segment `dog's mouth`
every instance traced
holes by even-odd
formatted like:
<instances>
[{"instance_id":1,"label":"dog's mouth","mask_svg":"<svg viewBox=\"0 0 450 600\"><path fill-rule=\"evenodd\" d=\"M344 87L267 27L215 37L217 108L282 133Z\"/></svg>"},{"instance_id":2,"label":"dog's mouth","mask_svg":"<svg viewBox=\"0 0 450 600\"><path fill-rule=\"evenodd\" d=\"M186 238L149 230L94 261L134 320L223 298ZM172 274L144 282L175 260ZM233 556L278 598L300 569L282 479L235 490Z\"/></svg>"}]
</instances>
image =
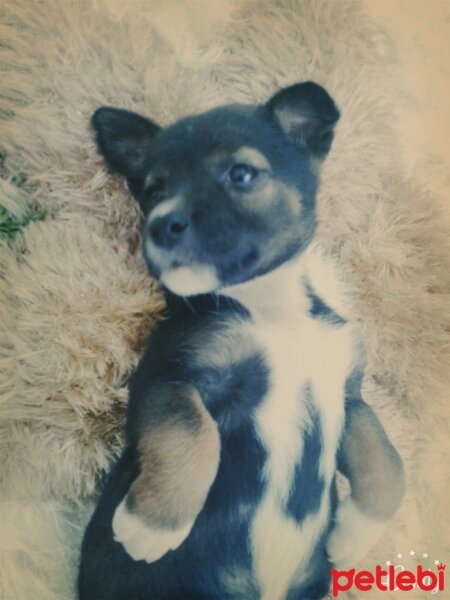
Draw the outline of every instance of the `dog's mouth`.
<instances>
[{"instance_id":1,"label":"dog's mouth","mask_svg":"<svg viewBox=\"0 0 450 600\"><path fill-rule=\"evenodd\" d=\"M156 257L152 252L146 253L146 257L150 272L159 279L164 286L177 295L186 296L217 292L222 287L243 282L251 278L259 259L259 254L255 248L247 249L247 251L239 254L221 256L218 260L213 260L208 257L187 256L182 257L159 253Z\"/></svg>"},{"instance_id":2,"label":"dog's mouth","mask_svg":"<svg viewBox=\"0 0 450 600\"><path fill-rule=\"evenodd\" d=\"M215 292L221 285L217 275L217 271L213 265L191 263L191 264L179 261L174 261L172 265L162 271L159 277L162 284L175 294L183 296L189 296L207 293Z\"/></svg>"}]
</instances>

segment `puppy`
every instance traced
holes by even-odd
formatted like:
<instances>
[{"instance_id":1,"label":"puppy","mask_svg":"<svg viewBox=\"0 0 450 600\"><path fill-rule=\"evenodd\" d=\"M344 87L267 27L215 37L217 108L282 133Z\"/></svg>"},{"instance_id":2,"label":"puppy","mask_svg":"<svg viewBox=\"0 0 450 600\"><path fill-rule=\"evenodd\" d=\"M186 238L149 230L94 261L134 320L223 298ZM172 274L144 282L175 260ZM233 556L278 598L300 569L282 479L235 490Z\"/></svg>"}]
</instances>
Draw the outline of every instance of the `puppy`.
<instances>
[{"instance_id":1,"label":"puppy","mask_svg":"<svg viewBox=\"0 0 450 600\"><path fill-rule=\"evenodd\" d=\"M283 89L262 105L221 107L180 121L164 129L140 115L112 108L100 108L91 119L98 147L111 169L125 178L145 217L142 248L150 272L167 289L167 316L154 331L130 385L125 451L109 476L83 541L78 586L80 600L195 600L206 599L315 600L328 593L331 564L352 566L372 546L401 502L403 491L403 465L373 411L363 402L360 391L364 368L364 351L354 329L317 290L304 252L314 235L316 194L320 164L330 149L339 112L326 90L308 81ZM351 494L337 506L335 484L336 468L350 480Z\"/></svg>"}]
</instances>

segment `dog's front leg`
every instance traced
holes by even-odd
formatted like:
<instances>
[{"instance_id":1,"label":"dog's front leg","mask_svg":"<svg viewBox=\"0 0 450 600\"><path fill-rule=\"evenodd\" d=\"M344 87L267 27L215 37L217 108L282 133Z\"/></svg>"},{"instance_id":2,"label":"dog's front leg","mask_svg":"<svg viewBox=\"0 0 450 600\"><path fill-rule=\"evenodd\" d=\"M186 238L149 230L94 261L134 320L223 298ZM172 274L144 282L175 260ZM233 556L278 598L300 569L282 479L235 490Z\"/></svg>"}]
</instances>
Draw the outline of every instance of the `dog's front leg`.
<instances>
[{"instance_id":1,"label":"dog's front leg","mask_svg":"<svg viewBox=\"0 0 450 600\"><path fill-rule=\"evenodd\" d=\"M338 505L334 526L328 539L327 548L330 559L339 568L347 568L355 566L379 539L384 531L387 524L400 505L404 491L404 474L401 458L391 443L375 413L361 398L357 397L347 398L345 428L338 454L338 468L349 480L351 487L351 495Z\"/></svg>"},{"instance_id":2,"label":"dog's front leg","mask_svg":"<svg viewBox=\"0 0 450 600\"><path fill-rule=\"evenodd\" d=\"M153 385L142 400L144 407L135 441L138 450L139 474L121 503L116 510L113 521L113 530L116 541L121 542L130 556L136 560L156 561L170 550L179 546L188 535L196 518L203 506L210 488L215 478L219 462L220 446L218 430L195 388L183 382L161 382Z\"/></svg>"}]
</instances>

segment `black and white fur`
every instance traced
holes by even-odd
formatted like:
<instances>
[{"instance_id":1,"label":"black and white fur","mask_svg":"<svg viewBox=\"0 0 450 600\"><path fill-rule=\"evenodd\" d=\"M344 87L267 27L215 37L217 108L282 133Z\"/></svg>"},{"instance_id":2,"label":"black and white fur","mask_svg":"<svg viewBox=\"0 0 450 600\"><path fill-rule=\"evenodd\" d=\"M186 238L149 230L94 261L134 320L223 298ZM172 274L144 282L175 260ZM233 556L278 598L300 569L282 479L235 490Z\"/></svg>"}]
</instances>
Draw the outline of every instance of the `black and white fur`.
<instances>
[{"instance_id":1,"label":"black and white fur","mask_svg":"<svg viewBox=\"0 0 450 600\"><path fill-rule=\"evenodd\" d=\"M360 396L365 354L353 326L335 311L326 297L331 285L308 259L307 249L315 229L315 202L319 166L330 147L339 112L329 95L318 85L308 82L283 89L262 106L226 106L183 120L165 129L131 112L102 108L92 117L98 145L112 169L125 177L145 216L143 250L150 271L167 288L168 316L156 327L131 383L124 453L109 476L83 542L78 586L80 600L229 599L254 600L314 600L328 593L330 564L353 565L375 543L404 493L402 464L377 418ZM165 518L163 506L156 520L136 509L129 490L142 474L144 455L140 441L176 415L175 427L183 427L192 414L182 404L194 389L217 431L219 444L210 448L213 465L196 513L178 522ZM337 467L349 478L353 493L337 506L335 480ZM178 483L188 490L196 474L180 464ZM382 477L389 482L388 492L378 484ZM177 296L190 296L186 303Z\"/></svg>"}]
</instances>

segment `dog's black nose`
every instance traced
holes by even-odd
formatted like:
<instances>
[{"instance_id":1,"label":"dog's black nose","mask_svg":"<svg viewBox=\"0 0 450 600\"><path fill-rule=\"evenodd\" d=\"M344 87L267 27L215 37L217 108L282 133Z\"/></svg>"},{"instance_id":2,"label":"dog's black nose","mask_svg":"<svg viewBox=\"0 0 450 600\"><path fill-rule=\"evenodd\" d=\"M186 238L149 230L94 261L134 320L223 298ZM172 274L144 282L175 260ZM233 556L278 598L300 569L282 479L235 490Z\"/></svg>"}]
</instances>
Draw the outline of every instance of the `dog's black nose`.
<instances>
[{"instance_id":1,"label":"dog's black nose","mask_svg":"<svg viewBox=\"0 0 450 600\"><path fill-rule=\"evenodd\" d=\"M149 233L154 244L161 248L170 249L176 246L181 240L188 227L188 216L183 212L174 212L161 217L157 217L150 222L149 227Z\"/></svg>"}]
</instances>

